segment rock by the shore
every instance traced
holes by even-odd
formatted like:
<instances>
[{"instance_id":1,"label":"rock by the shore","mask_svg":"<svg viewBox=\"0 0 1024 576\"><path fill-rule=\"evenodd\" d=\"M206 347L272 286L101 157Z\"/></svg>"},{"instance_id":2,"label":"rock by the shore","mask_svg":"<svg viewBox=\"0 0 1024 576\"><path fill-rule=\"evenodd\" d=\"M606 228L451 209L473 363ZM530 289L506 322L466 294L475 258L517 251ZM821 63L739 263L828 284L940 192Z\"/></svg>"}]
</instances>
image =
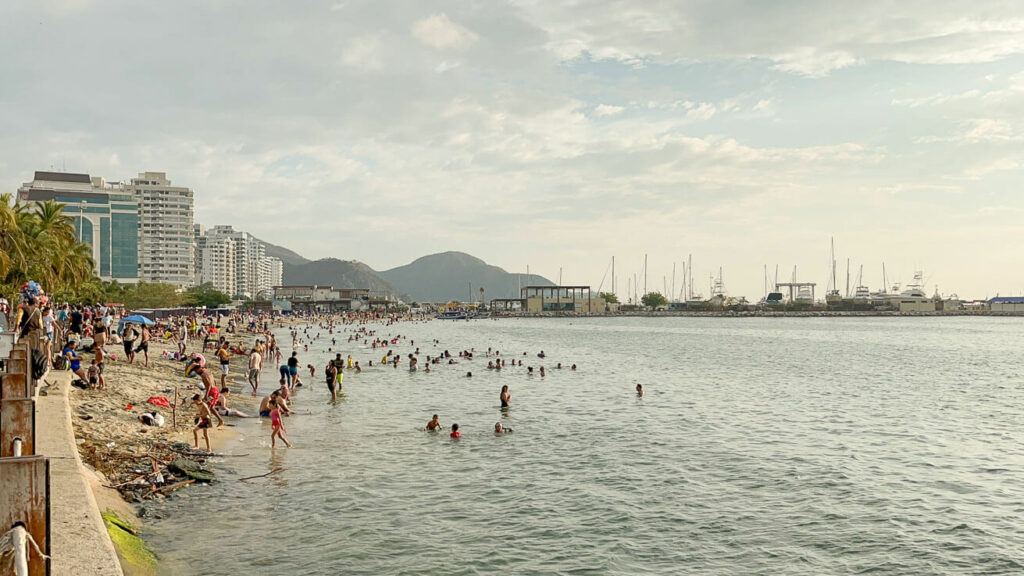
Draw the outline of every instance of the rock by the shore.
<instances>
[{"instance_id":1,"label":"rock by the shore","mask_svg":"<svg viewBox=\"0 0 1024 576\"><path fill-rule=\"evenodd\" d=\"M211 472L203 468L201 464L191 460L183 458L176 458L167 466L174 472L181 474L198 482L204 482L208 483L214 481L215 475Z\"/></svg>"}]
</instances>

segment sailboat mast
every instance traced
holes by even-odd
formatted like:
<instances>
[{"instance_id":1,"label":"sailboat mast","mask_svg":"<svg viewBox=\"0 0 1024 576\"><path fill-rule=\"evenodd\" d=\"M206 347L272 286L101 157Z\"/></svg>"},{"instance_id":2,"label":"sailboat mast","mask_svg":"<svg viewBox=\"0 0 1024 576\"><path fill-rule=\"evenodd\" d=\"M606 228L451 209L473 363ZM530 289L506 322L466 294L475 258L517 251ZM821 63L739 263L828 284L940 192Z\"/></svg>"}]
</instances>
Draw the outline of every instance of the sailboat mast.
<instances>
[{"instance_id":1,"label":"sailboat mast","mask_svg":"<svg viewBox=\"0 0 1024 576\"><path fill-rule=\"evenodd\" d=\"M850 296L850 260L848 257L847 261L846 278L846 297L849 298Z\"/></svg>"},{"instance_id":2,"label":"sailboat mast","mask_svg":"<svg viewBox=\"0 0 1024 576\"><path fill-rule=\"evenodd\" d=\"M647 272L648 256L649 255L645 254L644 267L644 284L643 282L645 296L648 293L647 288L647 279L648 275Z\"/></svg>"},{"instance_id":3,"label":"sailboat mast","mask_svg":"<svg viewBox=\"0 0 1024 576\"><path fill-rule=\"evenodd\" d=\"M671 286L672 288L670 294L670 298L675 296L675 292L676 270L676 264L674 261L673 264L672 283Z\"/></svg>"},{"instance_id":4,"label":"sailboat mast","mask_svg":"<svg viewBox=\"0 0 1024 576\"><path fill-rule=\"evenodd\" d=\"M613 254L612 259L612 293L616 295L617 289L615 274L615 257Z\"/></svg>"}]
</instances>

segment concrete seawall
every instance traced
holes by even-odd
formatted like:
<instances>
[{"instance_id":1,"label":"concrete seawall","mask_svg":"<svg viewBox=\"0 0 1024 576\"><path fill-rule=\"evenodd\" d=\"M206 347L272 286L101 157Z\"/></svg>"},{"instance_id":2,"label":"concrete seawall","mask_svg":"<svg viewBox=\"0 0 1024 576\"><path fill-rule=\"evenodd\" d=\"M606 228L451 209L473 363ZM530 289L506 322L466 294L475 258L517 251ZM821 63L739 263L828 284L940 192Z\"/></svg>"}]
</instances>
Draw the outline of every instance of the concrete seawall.
<instances>
[{"instance_id":1,"label":"concrete seawall","mask_svg":"<svg viewBox=\"0 0 1024 576\"><path fill-rule=\"evenodd\" d=\"M77 576L81 575L124 576L116 552L108 534L88 480L89 471L85 469L80 459L71 421L71 413L68 395L71 379L71 372L50 371L44 378L44 384L50 384L39 395L36 406L37 434L35 452L50 458L51 512L51 573L55 576Z\"/></svg>"}]
</instances>

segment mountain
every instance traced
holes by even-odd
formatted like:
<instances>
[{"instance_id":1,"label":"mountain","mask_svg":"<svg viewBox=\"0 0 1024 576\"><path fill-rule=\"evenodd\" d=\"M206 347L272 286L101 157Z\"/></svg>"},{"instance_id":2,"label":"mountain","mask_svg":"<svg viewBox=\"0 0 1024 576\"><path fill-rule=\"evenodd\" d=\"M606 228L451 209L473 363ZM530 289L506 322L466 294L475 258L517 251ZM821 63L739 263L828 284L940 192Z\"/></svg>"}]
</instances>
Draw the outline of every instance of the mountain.
<instances>
[{"instance_id":1,"label":"mountain","mask_svg":"<svg viewBox=\"0 0 1024 576\"><path fill-rule=\"evenodd\" d=\"M275 257L279 259L286 265L298 265L308 263L310 261L297 253L286 248L272 244L262 240L258 240L264 245L266 252L266 256L271 257Z\"/></svg>"},{"instance_id":2,"label":"mountain","mask_svg":"<svg viewBox=\"0 0 1024 576\"><path fill-rule=\"evenodd\" d=\"M416 302L446 302L452 300L466 301L470 299L480 300L480 287L485 288L484 299L488 301L495 298L519 298L518 286L553 286L554 283L538 275L513 274L462 252L446 252L422 257L409 264L377 273L383 279L400 291L409 294Z\"/></svg>"},{"instance_id":3,"label":"mountain","mask_svg":"<svg viewBox=\"0 0 1024 576\"><path fill-rule=\"evenodd\" d=\"M332 258L318 260L295 264L284 262L284 285L308 285L331 286L338 288L369 288L373 294L383 294L409 302L411 297L398 290L366 265L356 261L344 261Z\"/></svg>"}]
</instances>

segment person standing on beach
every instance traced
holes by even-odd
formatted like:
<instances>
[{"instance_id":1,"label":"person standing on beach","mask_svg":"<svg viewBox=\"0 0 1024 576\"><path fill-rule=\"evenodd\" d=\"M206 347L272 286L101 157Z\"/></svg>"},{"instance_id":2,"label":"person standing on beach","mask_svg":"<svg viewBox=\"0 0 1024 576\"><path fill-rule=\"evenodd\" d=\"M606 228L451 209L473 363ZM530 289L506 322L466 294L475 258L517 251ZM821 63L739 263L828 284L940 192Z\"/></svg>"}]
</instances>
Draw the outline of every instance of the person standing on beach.
<instances>
[{"instance_id":1,"label":"person standing on beach","mask_svg":"<svg viewBox=\"0 0 1024 576\"><path fill-rule=\"evenodd\" d=\"M141 328L141 334L139 340L140 342L134 351L136 354L141 350L144 354L144 366L148 367L148 359L149 342L151 338L151 333L148 326L147 327L144 323Z\"/></svg>"},{"instance_id":2,"label":"person standing on beach","mask_svg":"<svg viewBox=\"0 0 1024 576\"><path fill-rule=\"evenodd\" d=\"M135 357L135 353L134 346L135 342L138 338L138 332L133 323L128 323L122 331L122 342L124 352L129 364L133 364Z\"/></svg>"},{"instance_id":3,"label":"person standing on beach","mask_svg":"<svg viewBox=\"0 0 1024 576\"><path fill-rule=\"evenodd\" d=\"M219 358L221 371L220 383L221 387L226 386L226 379L229 373L230 363L230 357L229 342L225 339L220 344L215 354Z\"/></svg>"},{"instance_id":4,"label":"person standing on beach","mask_svg":"<svg viewBox=\"0 0 1024 576\"><path fill-rule=\"evenodd\" d=\"M211 417L211 410L203 401L199 394L195 394L192 398L193 403L197 410L198 414L194 419L195 426L193 430L194 434L194 445L195 449L199 449L198 439L199 431L202 430L208 454L212 452L209 441L208 430L211 426L210 415Z\"/></svg>"},{"instance_id":5,"label":"person standing on beach","mask_svg":"<svg viewBox=\"0 0 1024 576\"><path fill-rule=\"evenodd\" d=\"M247 378L252 388L252 395L256 397L259 384L259 379L262 367L262 357L258 347L253 347L249 357Z\"/></svg>"}]
</instances>

